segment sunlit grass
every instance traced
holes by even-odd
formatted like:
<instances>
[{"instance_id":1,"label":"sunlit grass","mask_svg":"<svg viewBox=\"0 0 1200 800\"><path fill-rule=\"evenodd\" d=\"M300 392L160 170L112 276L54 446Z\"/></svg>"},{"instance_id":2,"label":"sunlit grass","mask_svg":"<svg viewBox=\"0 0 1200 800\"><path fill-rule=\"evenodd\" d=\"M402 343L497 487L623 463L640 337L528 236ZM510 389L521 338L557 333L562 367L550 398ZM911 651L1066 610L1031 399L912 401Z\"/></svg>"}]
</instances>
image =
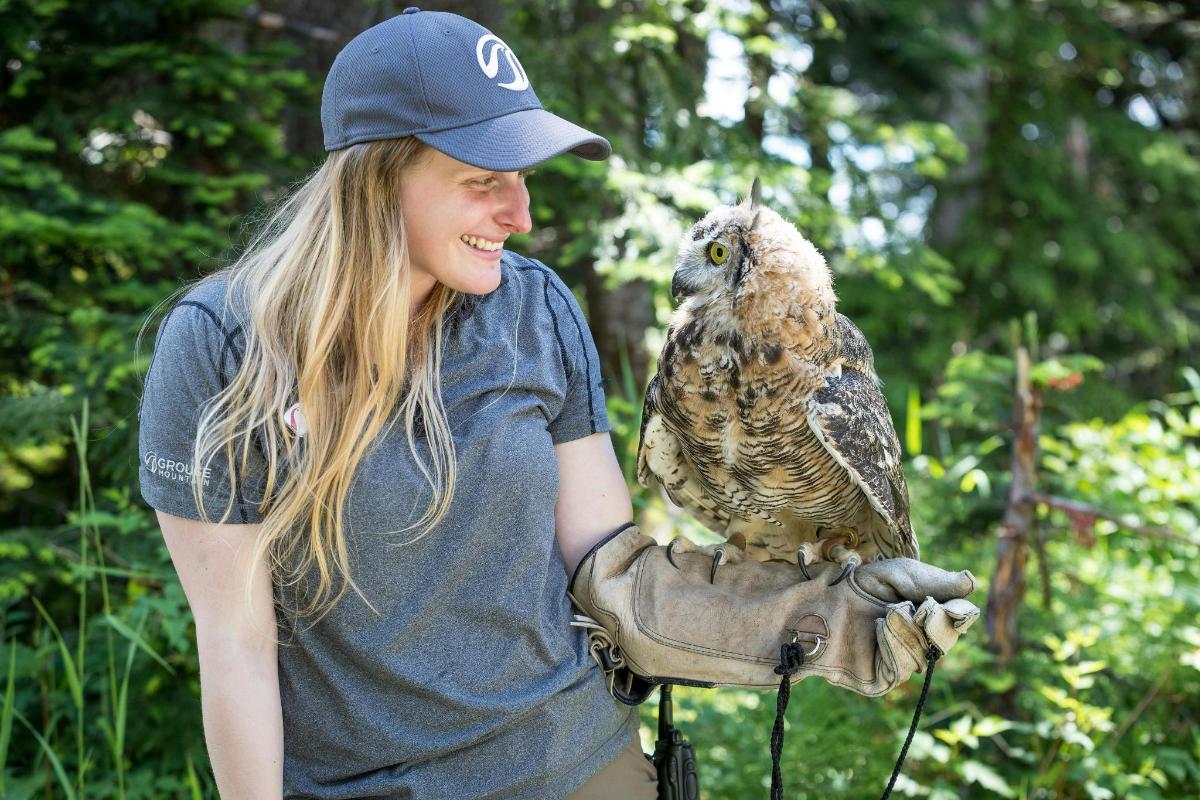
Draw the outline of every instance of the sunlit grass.
<instances>
[{"instance_id":1,"label":"sunlit grass","mask_svg":"<svg viewBox=\"0 0 1200 800\"><path fill-rule=\"evenodd\" d=\"M10 641L3 711L0 715L0 797L9 797L6 769L14 718L30 734L49 765L58 788L68 800L89 795L89 774L98 767L96 748L100 744L115 783L113 797L122 800L127 796L126 779L129 744L127 740L128 711L134 703L130 695L130 680L139 649L172 675L176 672L143 636L149 611L143 607L132 621L123 618L111 602L109 576L127 577L141 575L138 571L107 567L89 467L89 405L85 398L79 418L71 418L72 441L79 470L78 507L71 516L79 535L79 562L72 565L72 582L79 601L75 629L65 630L37 596L29 597L51 638L52 663L46 664L38 650L38 671L58 669L68 691L50 693L49 727L41 730L16 707L17 639ZM105 672L101 675L88 675L89 618L102 622ZM61 719L71 719L73 758L64 762L63 753L56 746ZM194 798L201 796L194 770L189 781ZM98 587L100 604L95 611L91 606ZM127 641L118 661L118 638ZM92 729L88 723L99 707L100 714ZM44 673L37 680L44 685L48 682ZM95 742L97 728L104 742Z\"/></svg>"}]
</instances>

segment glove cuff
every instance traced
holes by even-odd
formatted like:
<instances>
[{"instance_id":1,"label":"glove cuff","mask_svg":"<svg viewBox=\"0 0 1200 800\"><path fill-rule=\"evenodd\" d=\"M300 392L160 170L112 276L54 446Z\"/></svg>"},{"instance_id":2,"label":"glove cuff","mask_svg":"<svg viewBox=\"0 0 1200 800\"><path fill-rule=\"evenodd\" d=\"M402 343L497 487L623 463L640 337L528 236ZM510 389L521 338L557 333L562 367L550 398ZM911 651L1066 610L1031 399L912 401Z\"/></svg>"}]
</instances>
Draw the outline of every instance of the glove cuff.
<instances>
[{"instance_id":1,"label":"glove cuff","mask_svg":"<svg viewBox=\"0 0 1200 800\"><path fill-rule=\"evenodd\" d=\"M634 529L636 536L648 541L652 545L656 544L651 538L642 534L635 523L629 522L606 536L597 542L588 550L575 567L568 586L568 594L574 594L576 582L581 573L600 549L613 540L630 529Z\"/></svg>"},{"instance_id":2,"label":"glove cuff","mask_svg":"<svg viewBox=\"0 0 1200 800\"><path fill-rule=\"evenodd\" d=\"M635 523L630 522L607 535L592 546L576 566L568 586L568 595L577 609L586 613L574 615L571 625L587 631L589 653L604 672L609 693L616 699L628 705L637 705L645 701L654 690L656 683L647 679L630 669L622 650L606 626L617 621L612 616L601 614L595 602L581 602L579 597L592 598L595 594L595 574L597 554L604 548L604 563L612 561L628 563L639 551L656 545L653 539L641 533ZM603 624L596 617L603 617Z\"/></svg>"}]
</instances>

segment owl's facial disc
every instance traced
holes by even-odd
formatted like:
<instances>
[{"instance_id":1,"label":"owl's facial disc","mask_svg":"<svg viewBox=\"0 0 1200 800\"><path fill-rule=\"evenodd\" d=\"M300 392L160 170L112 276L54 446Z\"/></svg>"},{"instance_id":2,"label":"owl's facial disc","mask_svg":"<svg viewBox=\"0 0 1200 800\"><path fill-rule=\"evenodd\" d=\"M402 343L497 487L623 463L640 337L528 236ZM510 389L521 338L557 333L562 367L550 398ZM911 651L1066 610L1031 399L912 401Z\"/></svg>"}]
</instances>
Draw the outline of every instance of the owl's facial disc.
<instances>
[{"instance_id":1,"label":"owl's facial disc","mask_svg":"<svg viewBox=\"0 0 1200 800\"><path fill-rule=\"evenodd\" d=\"M749 250L745 238L753 227L752 219L756 216L739 207L721 206L713 210L689 230L681 242L672 283L672 295L678 303L694 295L703 298L705 303L724 298L731 302L735 300L740 285L753 268L749 260Z\"/></svg>"},{"instance_id":2,"label":"owl's facial disc","mask_svg":"<svg viewBox=\"0 0 1200 800\"><path fill-rule=\"evenodd\" d=\"M726 234L719 238L696 240L679 258L672 282L672 294L677 302L694 295L708 295L710 299L735 293L739 284L746 272L747 252L739 237Z\"/></svg>"},{"instance_id":3,"label":"owl's facial disc","mask_svg":"<svg viewBox=\"0 0 1200 800\"><path fill-rule=\"evenodd\" d=\"M693 239L685 248L681 249L672 280L671 290L673 298L679 303L685 298L712 290L712 273L720 272L721 268L715 265L714 258L728 258L729 253L728 246L722 242Z\"/></svg>"}]
</instances>

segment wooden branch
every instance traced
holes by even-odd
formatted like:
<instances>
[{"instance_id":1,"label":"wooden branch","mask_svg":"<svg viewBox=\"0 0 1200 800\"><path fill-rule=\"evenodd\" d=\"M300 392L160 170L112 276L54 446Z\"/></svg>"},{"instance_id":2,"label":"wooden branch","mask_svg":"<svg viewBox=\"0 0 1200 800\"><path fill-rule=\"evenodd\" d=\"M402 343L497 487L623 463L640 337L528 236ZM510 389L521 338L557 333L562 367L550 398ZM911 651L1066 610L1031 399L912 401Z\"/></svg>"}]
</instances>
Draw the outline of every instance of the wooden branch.
<instances>
[{"instance_id":1,"label":"wooden branch","mask_svg":"<svg viewBox=\"0 0 1200 800\"><path fill-rule=\"evenodd\" d=\"M250 6L242 13L242 18L266 30L285 30L313 40L335 43L342 43L349 41L347 37L337 31L327 28L292 19L277 13L264 11L255 6Z\"/></svg>"},{"instance_id":2,"label":"wooden branch","mask_svg":"<svg viewBox=\"0 0 1200 800\"><path fill-rule=\"evenodd\" d=\"M1195 540L1164 527L1156 526L1133 525L1123 521L1117 514L1088 504L1066 498L1036 493L1032 493L1026 496L1029 501L1060 510L1072 515L1102 519L1113 522L1121 527L1141 535L1150 536L1200 546L1200 540Z\"/></svg>"},{"instance_id":3,"label":"wooden branch","mask_svg":"<svg viewBox=\"0 0 1200 800\"><path fill-rule=\"evenodd\" d=\"M1135 707L1110 740L1107 736L1099 741L1096 746L1108 743L1110 747L1115 750L1116 745L1151 703L1169 678L1173 667L1167 667L1162 673L1155 683L1143 696Z\"/></svg>"}]
</instances>

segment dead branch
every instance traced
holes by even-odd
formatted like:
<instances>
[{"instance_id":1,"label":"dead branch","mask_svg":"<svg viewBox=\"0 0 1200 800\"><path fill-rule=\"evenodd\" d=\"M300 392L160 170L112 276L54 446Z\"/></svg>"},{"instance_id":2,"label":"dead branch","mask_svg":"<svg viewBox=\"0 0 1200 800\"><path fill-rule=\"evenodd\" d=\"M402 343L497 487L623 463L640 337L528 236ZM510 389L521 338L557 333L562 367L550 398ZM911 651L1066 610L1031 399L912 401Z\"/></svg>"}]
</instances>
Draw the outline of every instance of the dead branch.
<instances>
[{"instance_id":1,"label":"dead branch","mask_svg":"<svg viewBox=\"0 0 1200 800\"><path fill-rule=\"evenodd\" d=\"M1142 535L1172 540L1200 547L1200 542L1161 526L1148 526L1131 524L1124 521L1115 513L1084 503L1066 498L1038 493L1032 493L1026 497L1031 502L1060 510L1076 518L1085 517L1110 521L1125 529Z\"/></svg>"},{"instance_id":2,"label":"dead branch","mask_svg":"<svg viewBox=\"0 0 1200 800\"><path fill-rule=\"evenodd\" d=\"M1043 608L1048 611L1051 609L1052 600L1050 570L1045 544L1045 535L1041 525L1038 525L1035 518L1033 526L1033 544L1037 559L1042 598Z\"/></svg>"}]
</instances>

